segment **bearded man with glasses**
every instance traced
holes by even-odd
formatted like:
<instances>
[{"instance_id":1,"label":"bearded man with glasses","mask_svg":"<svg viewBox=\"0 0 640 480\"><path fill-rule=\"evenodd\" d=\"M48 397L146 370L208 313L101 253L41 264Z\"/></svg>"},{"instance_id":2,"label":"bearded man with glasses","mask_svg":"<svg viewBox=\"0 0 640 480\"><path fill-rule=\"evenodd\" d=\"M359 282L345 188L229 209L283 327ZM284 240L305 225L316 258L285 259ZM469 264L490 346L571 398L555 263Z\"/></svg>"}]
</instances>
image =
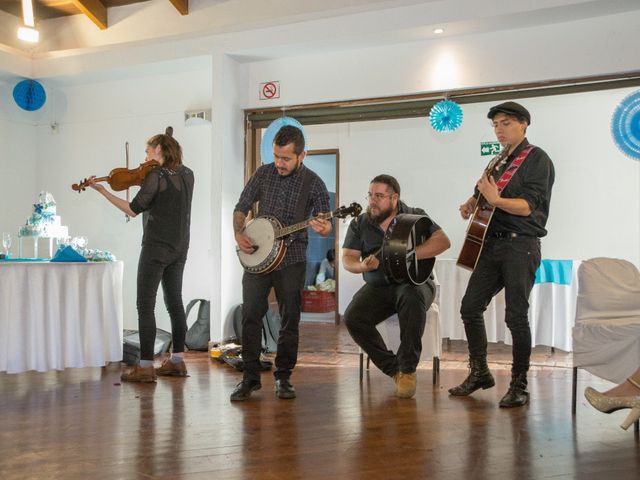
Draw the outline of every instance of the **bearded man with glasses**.
<instances>
[{"instance_id":1,"label":"bearded man with glasses","mask_svg":"<svg viewBox=\"0 0 640 480\"><path fill-rule=\"evenodd\" d=\"M435 296L435 285L431 278L422 285L391 283L385 275L380 255L385 233L395 216L399 214L427 215L423 209L409 207L400 200L400 187L398 181L390 175L383 174L377 176L371 181L367 195L368 210L351 222L343 245L342 258L345 269L353 273L362 273L366 284L355 294L345 312L345 322L350 335L381 371L392 378L396 385L396 395L401 398L411 398L416 394L416 368L420 358L422 347L421 341L426 322L426 314ZM438 225L434 222L430 228L430 237L415 249L418 259L432 258L448 249L451 241ZM400 329L400 345L396 354L389 350L375 326L394 314L398 314Z\"/></svg>"}]
</instances>

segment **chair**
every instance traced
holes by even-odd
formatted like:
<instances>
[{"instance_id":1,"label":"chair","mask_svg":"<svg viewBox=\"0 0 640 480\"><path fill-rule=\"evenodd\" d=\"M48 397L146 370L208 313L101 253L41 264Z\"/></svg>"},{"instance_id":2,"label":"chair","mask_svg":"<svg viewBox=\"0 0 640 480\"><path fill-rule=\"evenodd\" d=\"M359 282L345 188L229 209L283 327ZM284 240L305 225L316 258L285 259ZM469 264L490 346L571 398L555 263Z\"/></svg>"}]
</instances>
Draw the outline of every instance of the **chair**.
<instances>
[{"instance_id":1,"label":"chair","mask_svg":"<svg viewBox=\"0 0 640 480\"><path fill-rule=\"evenodd\" d=\"M432 376L434 385L438 382L440 370L440 358L442 354L442 342L439 309L439 302L440 286L434 271L433 273L436 289L433 301L426 315L426 323L424 332L422 338L422 357L427 358L432 357L433 361L433 365ZM376 326L384 340L386 345L393 351L397 351L399 344L399 327L397 315L393 315ZM359 351L360 361L360 382L362 382L364 373L364 353L361 348ZM366 365L366 369L369 370L370 360L367 355Z\"/></svg>"},{"instance_id":2,"label":"chair","mask_svg":"<svg viewBox=\"0 0 640 480\"><path fill-rule=\"evenodd\" d=\"M621 383L640 367L640 278L640 272L633 264L625 260L600 257L581 262L578 272L578 292L575 325L572 332L573 338L573 360L572 415L576 413L577 375L577 368L583 368L592 374L615 383ZM634 428L638 431L638 421Z\"/></svg>"}]
</instances>

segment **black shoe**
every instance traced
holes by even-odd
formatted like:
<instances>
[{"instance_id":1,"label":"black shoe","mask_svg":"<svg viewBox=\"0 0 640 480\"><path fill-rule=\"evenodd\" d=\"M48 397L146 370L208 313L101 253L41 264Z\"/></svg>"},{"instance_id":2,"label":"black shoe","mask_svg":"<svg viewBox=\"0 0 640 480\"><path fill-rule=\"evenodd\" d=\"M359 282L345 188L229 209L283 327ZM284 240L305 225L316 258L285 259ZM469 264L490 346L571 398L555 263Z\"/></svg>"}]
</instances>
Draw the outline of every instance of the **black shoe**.
<instances>
[{"instance_id":1,"label":"black shoe","mask_svg":"<svg viewBox=\"0 0 640 480\"><path fill-rule=\"evenodd\" d=\"M529 394L526 390L527 386L526 372L519 374L513 374L509 389L499 402L499 406L505 408L522 406L528 403Z\"/></svg>"},{"instance_id":2,"label":"black shoe","mask_svg":"<svg viewBox=\"0 0 640 480\"><path fill-rule=\"evenodd\" d=\"M448 390L449 394L455 396L467 396L480 388L485 389L492 388L495 384L495 380L490 372L485 358L470 358L470 372L466 379L459 385Z\"/></svg>"},{"instance_id":3,"label":"black shoe","mask_svg":"<svg viewBox=\"0 0 640 480\"><path fill-rule=\"evenodd\" d=\"M296 394L294 388L291 384L288 379L277 379L275 386L275 392L277 397L283 399L292 399L296 397Z\"/></svg>"},{"instance_id":4,"label":"black shoe","mask_svg":"<svg viewBox=\"0 0 640 480\"><path fill-rule=\"evenodd\" d=\"M243 380L238 384L230 396L230 401L243 401L248 399L253 391L261 389L261 382L258 380Z\"/></svg>"}]
</instances>

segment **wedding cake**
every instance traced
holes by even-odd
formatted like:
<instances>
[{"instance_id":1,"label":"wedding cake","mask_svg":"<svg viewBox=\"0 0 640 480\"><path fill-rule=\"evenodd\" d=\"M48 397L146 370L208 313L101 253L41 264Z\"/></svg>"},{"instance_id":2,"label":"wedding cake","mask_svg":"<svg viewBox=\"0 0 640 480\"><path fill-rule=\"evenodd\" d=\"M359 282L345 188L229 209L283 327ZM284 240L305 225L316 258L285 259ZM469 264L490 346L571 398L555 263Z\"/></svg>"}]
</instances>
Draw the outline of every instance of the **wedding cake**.
<instances>
[{"instance_id":1,"label":"wedding cake","mask_svg":"<svg viewBox=\"0 0 640 480\"><path fill-rule=\"evenodd\" d=\"M61 226L61 220L60 216L56 215L56 204L52 194L44 191L39 193L37 201L33 206L33 211L27 220L25 225L20 228L19 233L19 237L36 237L63 238L68 236L68 226Z\"/></svg>"}]
</instances>

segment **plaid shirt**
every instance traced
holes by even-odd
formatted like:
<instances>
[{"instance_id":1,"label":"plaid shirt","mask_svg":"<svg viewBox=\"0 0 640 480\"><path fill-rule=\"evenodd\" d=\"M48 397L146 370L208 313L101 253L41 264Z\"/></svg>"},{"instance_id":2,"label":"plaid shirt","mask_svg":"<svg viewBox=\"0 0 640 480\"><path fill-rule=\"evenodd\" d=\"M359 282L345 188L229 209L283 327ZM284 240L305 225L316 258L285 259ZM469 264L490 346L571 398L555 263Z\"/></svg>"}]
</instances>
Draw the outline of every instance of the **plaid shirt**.
<instances>
[{"instance_id":1,"label":"plaid shirt","mask_svg":"<svg viewBox=\"0 0 640 480\"><path fill-rule=\"evenodd\" d=\"M234 210L247 215L255 202L259 202L259 212L253 212L257 215L269 215L275 217L285 226L296 223L296 209L299 197L302 192L303 181L306 171L311 177L310 190L305 208L305 219L323 213L330 212L329 196L326 186L320 177L303 165L291 175L284 177L278 173L274 162L260 167L251 178L245 187ZM289 236L286 241L288 248L285 256L278 269L297 263L306 261L306 250L308 241L306 229Z\"/></svg>"}]
</instances>

